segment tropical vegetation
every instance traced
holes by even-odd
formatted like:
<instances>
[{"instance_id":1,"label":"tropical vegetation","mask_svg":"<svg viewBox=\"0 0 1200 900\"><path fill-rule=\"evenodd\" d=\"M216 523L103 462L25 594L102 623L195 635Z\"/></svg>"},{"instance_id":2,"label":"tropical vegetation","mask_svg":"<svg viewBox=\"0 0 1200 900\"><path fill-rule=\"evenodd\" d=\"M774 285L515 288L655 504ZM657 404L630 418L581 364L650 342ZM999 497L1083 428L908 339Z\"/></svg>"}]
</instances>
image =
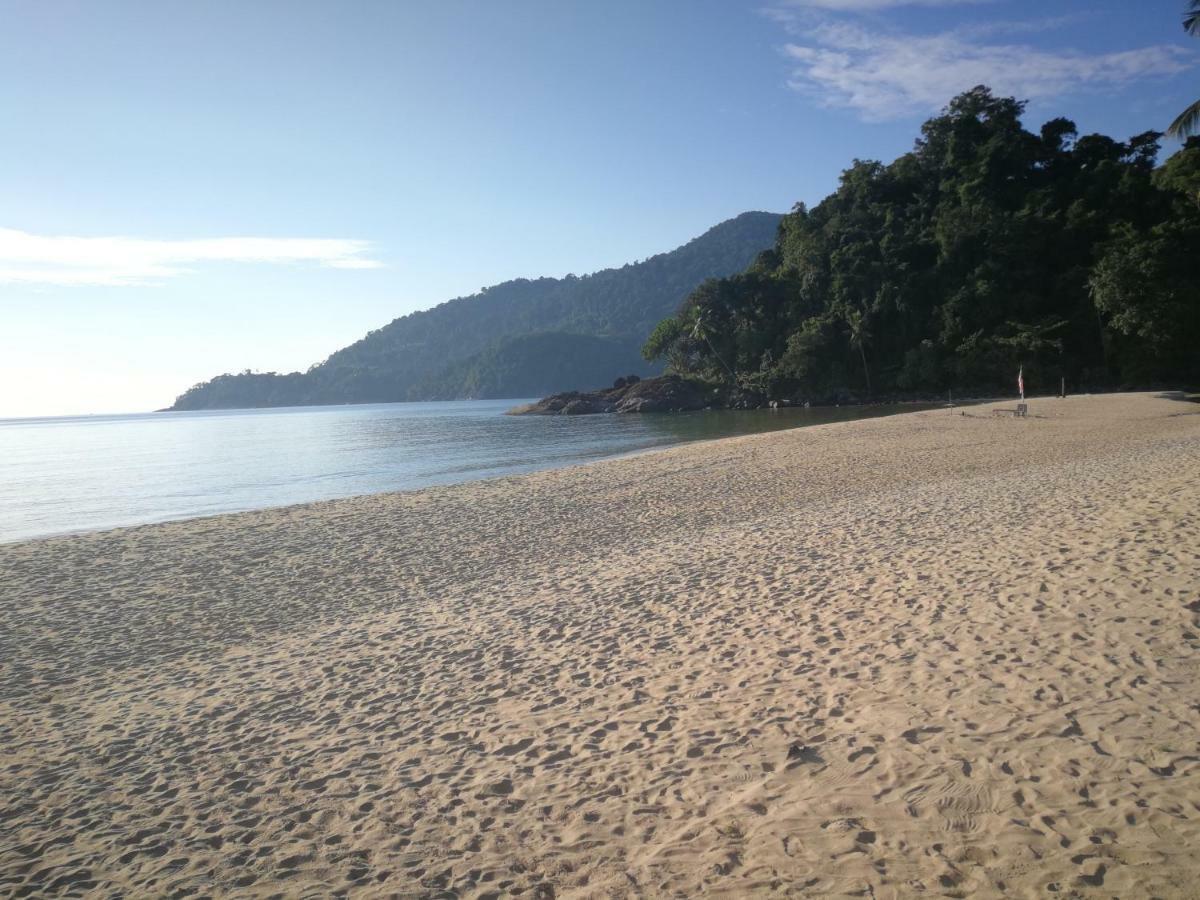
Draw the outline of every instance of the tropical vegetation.
<instances>
[{"instance_id":1,"label":"tropical vegetation","mask_svg":"<svg viewBox=\"0 0 1200 900\"><path fill-rule=\"evenodd\" d=\"M1200 126L1200 98L1186 108L1172 123L1168 128L1167 135L1174 138L1183 138L1195 134ZM1183 18L1183 26L1185 31L1192 36L1200 36L1200 0L1190 0L1187 11Z\"/></svg>"},{"instance_id":2,"label":"tropical vegetation","mask_svg":"<svg viewBox=\"0 0 1200 900\"><path fill-rule=\"evenodd\" d=\"M876 397L1012 389L1020 366L1031 390L1056 391L1064 380L1071 390L1200 381L1200 137L1158 166L1160 133L1148 132L1120 141L1099 134L1079 135L1073 122L1060 117L1031 132L1022 125L1024 104L979 86L953 99L943 113L925 122L913 150L890 163L857 159L842 175L837 190L811 209L799 203L781 222L775 245L737 275L707 280L688 296L676 313L657 324L643 348L646 359L663 361L676 373L737 385L770 397L830 401Z\"/></svg>"}]
</instances>

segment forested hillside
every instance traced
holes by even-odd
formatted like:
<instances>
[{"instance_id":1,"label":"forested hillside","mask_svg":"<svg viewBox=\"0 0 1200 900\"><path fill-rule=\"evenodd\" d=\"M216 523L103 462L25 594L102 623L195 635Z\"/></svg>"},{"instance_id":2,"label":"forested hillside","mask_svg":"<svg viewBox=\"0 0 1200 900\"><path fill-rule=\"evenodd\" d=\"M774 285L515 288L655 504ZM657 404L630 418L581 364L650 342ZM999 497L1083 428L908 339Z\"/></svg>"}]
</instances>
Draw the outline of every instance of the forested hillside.
<instances>
[{"instance_id":1,"label":"forested hillside","mask_svg":"<svg viewBox=\"0 0 1200 900\"><path fill-rule=\"evenodd\" d=\"M464 398L513 397L607 384L619 375L656 372L637 352L654 323L673 312L688 293L706 279L738 273L774 241L780 215L750 211L718 225L682 247L636 263L583 276L515 280L394 320L303 373L228 373L193 387L177 399L172 409L193 409Z\"/></svg>"},{"instance_id":2,"label":"forested hillside","mask_svg":"<svg viewBox=\"0 0 1200 900\"><path fill-rule=\"evenodd\" d=\"M572 334L560 332L545 332L502 339L475 356L453 364L442 372L421 382L416 391L418 396L435 397L536 397L555 392L558 385L610 385L619 375L644 374L653 370L640 355L640 341L624 338Z\"/></svg>"},{"instance_id":3,"label":"forested hillside","mask_svg":"<svg viewBox=\"0 0 1200 900\"><path fill-rule=\"evenodd\" d=\"M773 397L828 401L946 391L1012 392L1020 365L1031 392L1053 392L1064 377L1069 389L1200 384L1200 139L1195 138L1157 168L1160 134L1151 131L1123 142L1098 134L1079 136L1073 123L1060 117L1031 132L1022 126L1023 104L979 87L954 99L943 114L925 123L913 151L888 164L857 160L843 174L837 190L811 210L799 205L782 221L776 245L739 275L708 281L690 295L676 315L659 324L643 349L649 359L666 359L673 371L737 385Z\"/></svg>"}]
</instances>

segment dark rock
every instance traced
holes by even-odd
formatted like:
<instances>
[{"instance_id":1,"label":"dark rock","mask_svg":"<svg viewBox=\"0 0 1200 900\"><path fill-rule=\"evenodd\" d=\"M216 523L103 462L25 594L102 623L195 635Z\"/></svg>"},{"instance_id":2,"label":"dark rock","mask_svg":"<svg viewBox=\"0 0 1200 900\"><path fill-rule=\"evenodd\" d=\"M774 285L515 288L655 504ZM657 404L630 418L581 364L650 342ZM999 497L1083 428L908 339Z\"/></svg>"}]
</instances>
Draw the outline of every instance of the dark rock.
<instances>
[{"instance_id":1,"label":"dark rock","mask_svg":"<svg viewBox=\"0 0 1200 900\"><path fill-rule=\"evenodd\" d=\"M600 406L594 399L586 396L582 396L573 399L568 402L561 408L560 413L564 415L579 415L594 414L607 411Z\"/></svg>"},{"instance_id":2,"label":"dark rock","mask_svg":"<svg viewBox=\"0 0 1200 900\"><path fill-rule=\"evenodd\" d=\"M640 379L636 376L619 377L614 387L593 392L569 392L552 395L536 402L508 411L512 415L576 415L606 413L644 413L689 411L713 408L752 408L761 404L762 398L752 394L674 375L665 375L657 378Z\"/></svg>"},{"instance_id":3,"label":"dark rock","mask_svg":"<svg viewBox=\"0 0 1200 900\"><path fill-rule=\"evenodd\" d=\"M663 376L659 378L648 379L628 385L622 396L615 401L615 412L666 412L701 409L710 403L706 384L673 376Z\"/></svg>"}]
</instances>

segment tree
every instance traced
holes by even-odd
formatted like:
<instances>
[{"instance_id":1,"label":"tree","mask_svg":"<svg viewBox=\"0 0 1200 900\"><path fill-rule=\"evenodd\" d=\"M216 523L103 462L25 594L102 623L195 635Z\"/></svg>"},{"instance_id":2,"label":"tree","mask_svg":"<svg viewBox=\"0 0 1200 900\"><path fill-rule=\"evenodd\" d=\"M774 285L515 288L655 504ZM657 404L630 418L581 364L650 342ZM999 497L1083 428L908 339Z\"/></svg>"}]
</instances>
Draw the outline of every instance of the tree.
<instances>
[{"instance_id":1,"label":"tree","mask_svg":"<svg viewBox=\"0 0 1200 900\"><path fill-rule=\"evenodd\" d=\"M660 321L645 342L641 351L644 358L649 362L665 358L671 366L676 366L682 361L679 355L678 343L683 331L683 324L676 318L672 317Z\"/></svg>"},{"instance_id":2,"label":"tree","mask_svg":"<svg viewBox=\"0 0 1200 900\"><path fill-rule=\"evenodd\" d=\"M1106 316L1117 340L1125 346L1123 379L1147 382L1200 378L1200 299L1200 264L1194 250L1200 243L1200 215L1159 224L1142 233L1127 225L1120 227L1096 266L1089 283L1098 309Z\"/></svg>"},{"instance_id":3,"label":"tree","mask_svg":"<svg viewBox=\"0 0 1200 900\"><path fill-rule=\"evenodd\" d=\"M693 319L691 331L692 338L702 341L706 344L714 356L732 379L736 379L735 373L716 350L711 341L712 332L709 322L709 314L703 306L697 305L693 307Z\"/></svg>"},{"instance_id":4,"label":"tree","mask_svg":"<svg viewBox=\"0 0 1200 900\"><path fill-rule=\"evenodd\" d=\"M1195 133L1200 125L1200 99L1190 105L1172 122L1167 131L1167 135L1179 140ZM1200 0L1190 0L1187 11L1183 18L1183 26L1185 31L1192 36L1200 35Z\"/></svg>"},{"instance_id":5,"label":"tree","mask_svg":"<svg viewBox=\"0 0 1200 900\"><path fill-rule=\"evenodd\" d=\"M865 351L865 347L871 338L864 320L864 316L860 310L855 309L850 311L846 317L846 321L849 332L850 345L859 351L863 368L868 398L872 395L871 379Z\"/></svg>"},{"instance_id":6,"label":"tree","mask_svg":"<svg viewBox=\"0 0 1200 900\"><path fill-rule=\"evenodd\" d=\"M1153 177L1155 186L1167 192L1176 192L1188 200L1200 212L1200 134L1187 139L1183 149L1172 156L1161 167L1155 171Z\"/></svg>"}]
</instances>

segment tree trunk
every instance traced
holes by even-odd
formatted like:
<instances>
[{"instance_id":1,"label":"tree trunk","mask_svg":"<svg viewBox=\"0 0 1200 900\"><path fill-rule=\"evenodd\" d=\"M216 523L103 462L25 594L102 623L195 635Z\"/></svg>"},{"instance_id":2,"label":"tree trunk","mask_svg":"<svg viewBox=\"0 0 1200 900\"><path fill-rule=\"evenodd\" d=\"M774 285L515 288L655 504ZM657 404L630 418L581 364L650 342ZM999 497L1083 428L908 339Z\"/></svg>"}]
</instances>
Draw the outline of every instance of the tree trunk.
<instances>
[{"instance_id":1,"label":"tree trunk","mask_svg":"<svg viewBox=\"0 0 1200 900\"><path fill-rule=\"evenodd\" d=\"M717 359L729 374L736 384L736 375L716 350L711 341L706 335L704 339L710 350Z\"/></svg>"},{"instance_id":2,"label":"tree trunk","mask_svg":"<svg viewBox=\"0 0 1200 900\"><path fill-rule=\"evenodd\" d=\"M1093 300L1092 305L1096 315L1096 320L1098 328L1098 334L1101 353L1101 361L1107 388L1112 382L1112 375L1109 363L1109 356L1108 341L1102 315L1098 307Z\"/></svg>"},{"instance_id":3,"label":"tree trunk","mask_svg":"<svg viewBox=\"0 0 1200 900\"><path fill-rule=\"evenodd\" d=\"M863 342L859 341L858 345L863 366L867 389L868 399L872 397L873 393L870 378L868 365Z\"/></svg>"}]
</instances>

